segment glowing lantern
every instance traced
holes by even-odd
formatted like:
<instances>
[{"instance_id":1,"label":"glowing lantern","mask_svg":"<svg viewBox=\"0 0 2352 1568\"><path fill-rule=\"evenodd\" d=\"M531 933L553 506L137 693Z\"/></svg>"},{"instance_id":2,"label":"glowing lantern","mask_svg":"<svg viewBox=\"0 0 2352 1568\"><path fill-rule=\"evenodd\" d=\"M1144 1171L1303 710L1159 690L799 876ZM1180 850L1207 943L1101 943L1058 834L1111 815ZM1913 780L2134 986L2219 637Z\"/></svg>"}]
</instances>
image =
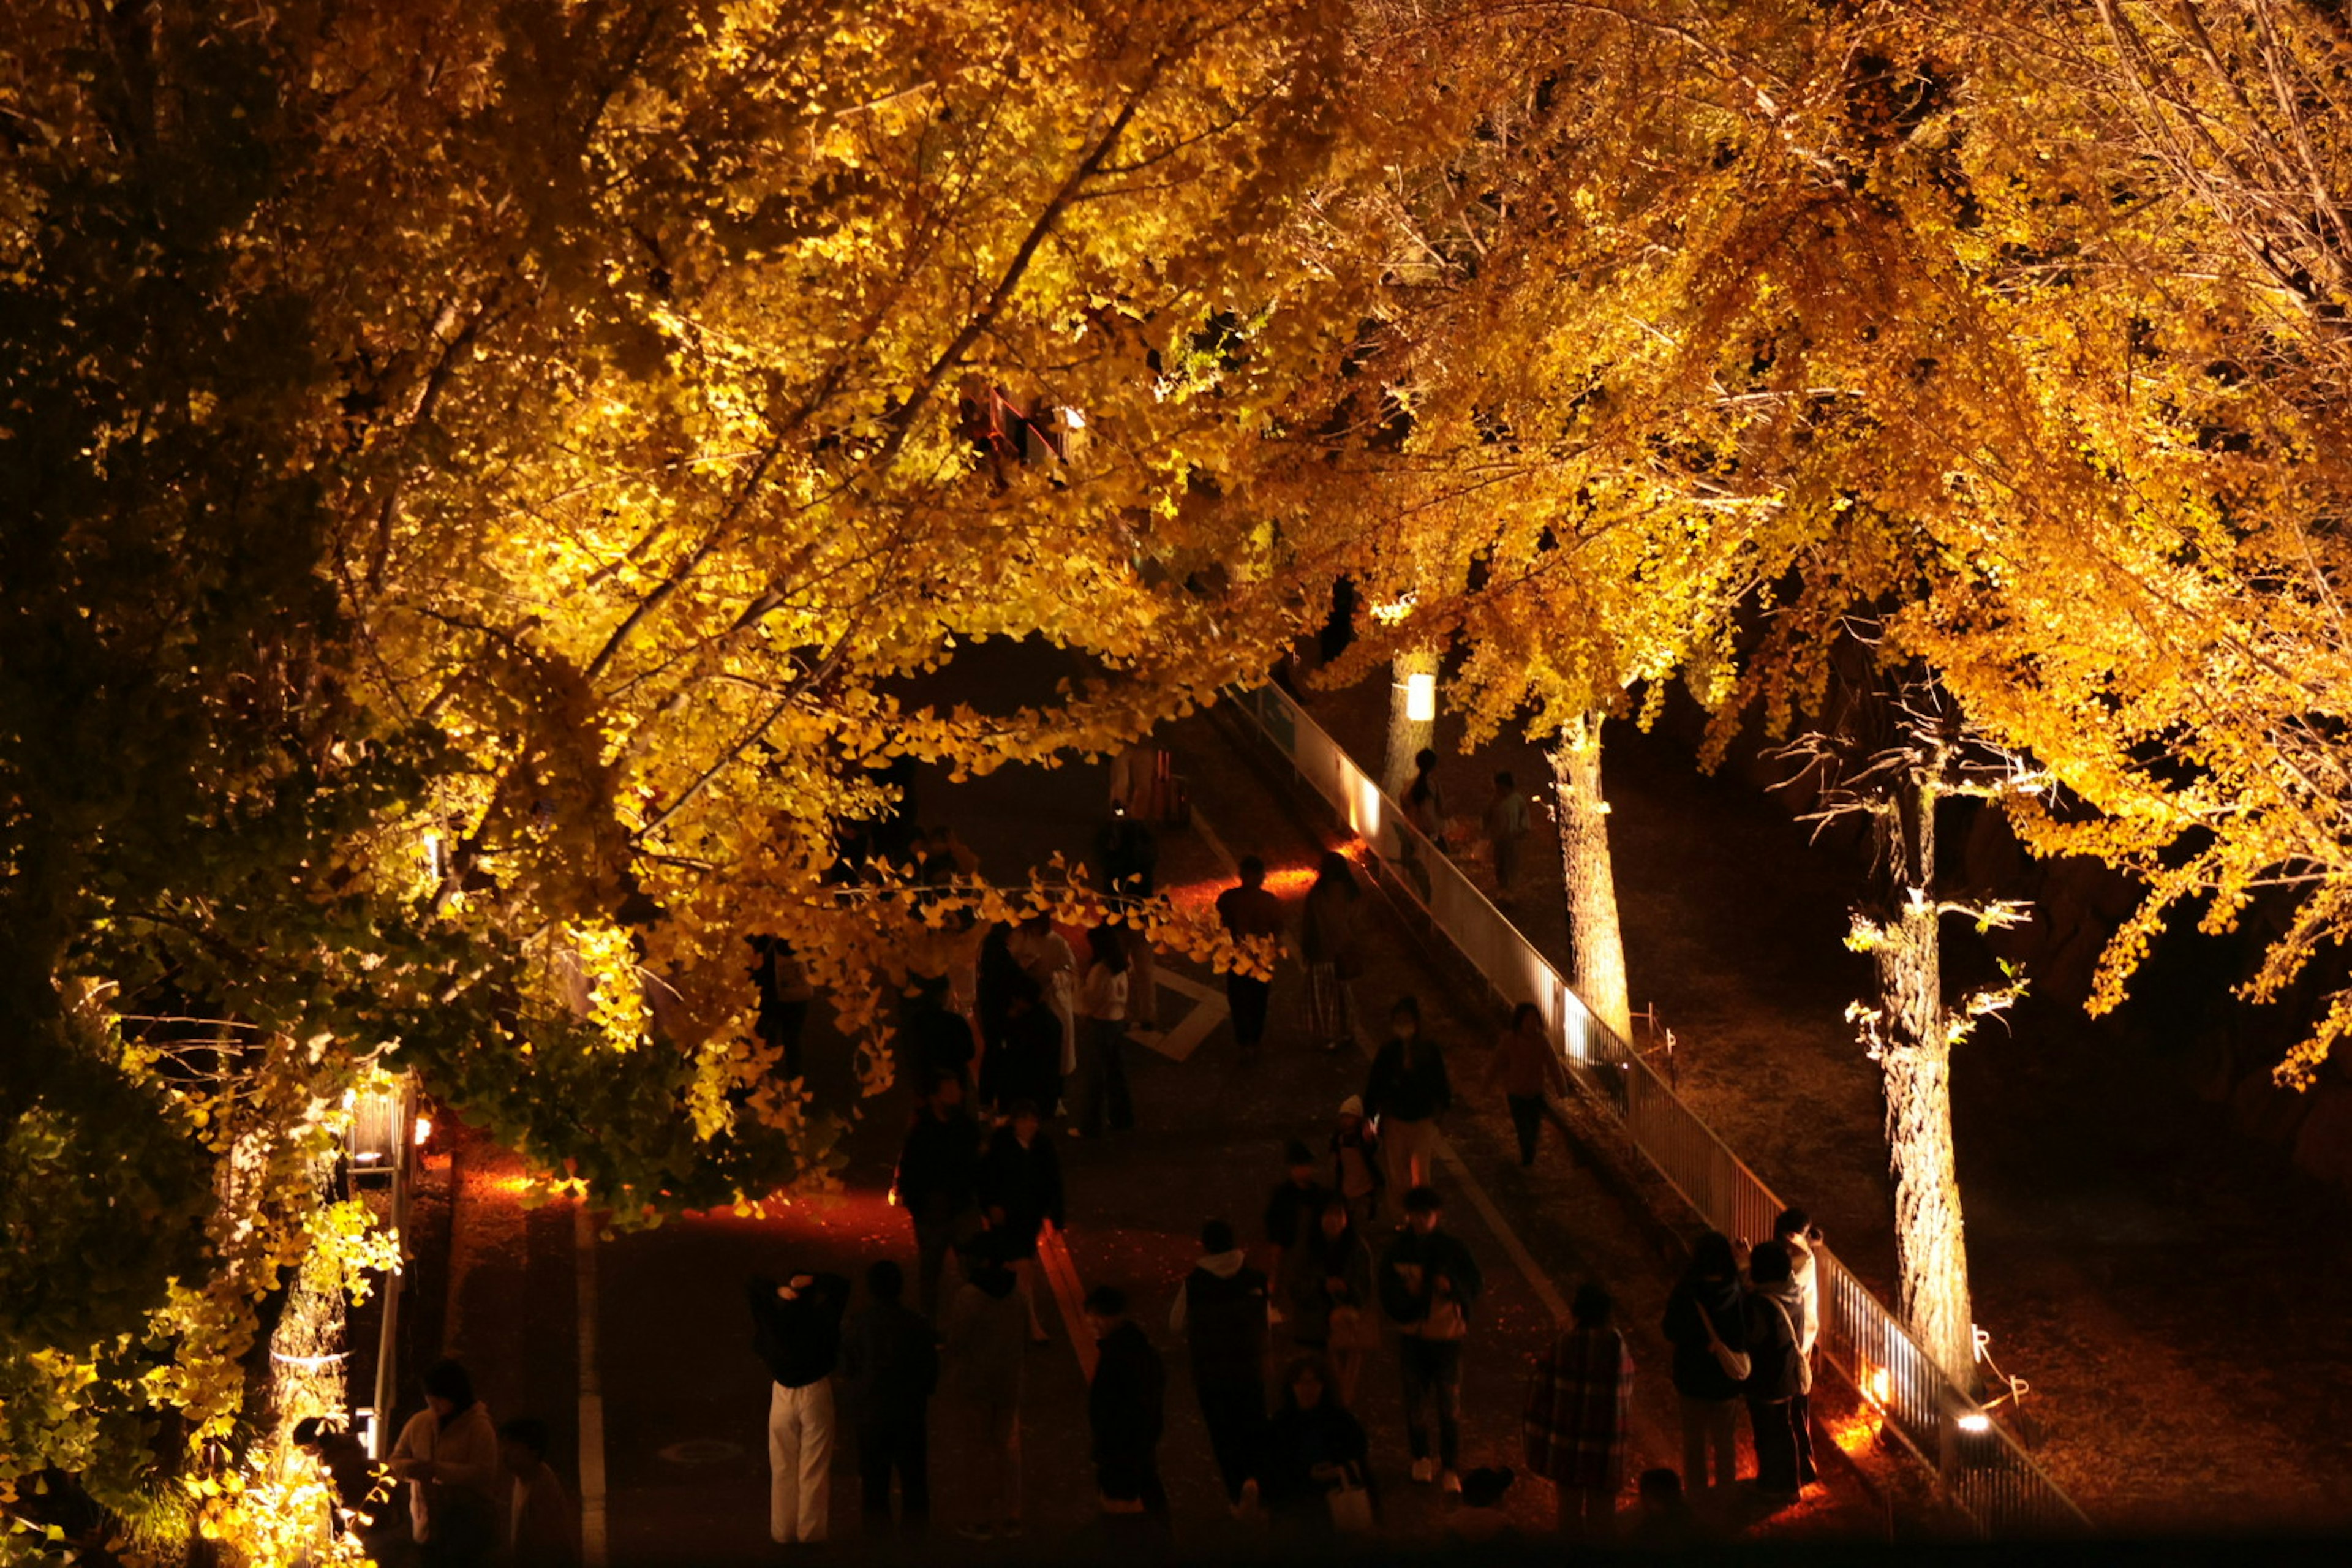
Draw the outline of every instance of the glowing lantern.
<instances>
[{"instance_id":1,"label":"glowing lantern","mask_svg":"<svg viewBox=\"0 0 2352 1568\"><path fill-rule=\"evenodd\" d=\"M1436 717L1435 678L1433 674L1416 672L1407 676L1406 717L1409 721L1418 723L1433 721Z\"/></svg>"}]
</instances>

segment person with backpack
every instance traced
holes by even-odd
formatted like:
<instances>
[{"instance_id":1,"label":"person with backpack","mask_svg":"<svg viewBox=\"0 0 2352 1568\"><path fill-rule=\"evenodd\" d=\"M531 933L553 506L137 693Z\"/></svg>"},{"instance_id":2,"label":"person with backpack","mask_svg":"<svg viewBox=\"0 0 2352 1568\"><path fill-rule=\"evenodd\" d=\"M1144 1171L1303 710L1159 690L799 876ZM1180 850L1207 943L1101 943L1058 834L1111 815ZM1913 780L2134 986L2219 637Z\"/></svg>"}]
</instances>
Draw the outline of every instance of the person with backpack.
<instances>
[{"instance_id":1,"label":"person with backpack","mask_svg":"<svg viewBox=\"0 0 2352 1568\"><path fill-rule=\"evenodd\" d=\"M1400 1331L1399 1353L1412 1479L1420 1484L1437 1479L1446 1492L1461 1493L1458 1462L1462 1349L1468 1331L1468 1320L1484 1281L1466 1246L1442 1227L1443 1201L1434 1188L1422 1185L1406 1194L1407 1226L1388 1246L1381 1259L1377 1284L1384 1311ZM1437 1449L1433 1456L1423 1412L1433 1403L1436 1411Z\"/></svg>"},{"instance_id":2,"label":"person with backpack","mask_svg":"<svg viewBox=\"0 0 2352 1568\"><path fill-rule=\"evenodd\" d=\"M1751 1365L1744 1391L1756 1447L1759 1490L1783 1500L1798 1496L1807 1478L1801 1474L1790 1405L1811 1392L1811 1368L1801 1351L1802 1302L1793 1282L1789 1249L1775 1240L1753 1248L1748 1269L1750 1287L1745 1304L1746 1343Z\"/></svg>"},{"instance_id":3,"label":"person with backpack","mask_svg":"<svg viewBox=\"0 0 2352 1568\"><path fill-rule=\"evenodd\" d=\"M1189 1341L1194 1387L1213 1450L1231 1506L1238 1515L1256 1496L1265 1412L1264 1376L1270 1322L1270 1294L1265 1275L1248 1266L1229 1222L1213 1218L1200 1231L1202 1254L1182 1285L1171 1310L1169 1330Z\"/></svg>"},{"instance_id":4,"label":"person with backpack","mask_svg":"<svg viewBox=\"0 0 2352 1568\"><path fill-rule=\"evenodd\" d=\"M1662 1329L1673 1350L1671 1376L1680 1405L1685 1480L1689 1489L1701 1491L1709 1486L1708 1459L1714 1456L1713 1485L1728 1487L1737 1479L1737 1416L1749 1375L1747 1321L1738 1265L1730 1238L1710 1230L1694 1244L1691 1261L1668 1299Z\"/></svg>"},{"instance_id":5,"label":"person with backpack","mask_svg":"<svg viewBox=\"0 0 2352 1568\"><path fill-rule=\"evenodd\" d=\"M1606 1289L1588 1280L1576 1291L1570 1327L1559 1334L1535 1369L1523 1424L1526 1458L1530 1470L1555 1483L1558 1529L1571 1539L1605 1539L1612 1532L1617 1499L1624 1480L1633 1374L1633 1361L1622 1333L1611 1324L1614 1305Z\"/></svg>"}]
</instances>

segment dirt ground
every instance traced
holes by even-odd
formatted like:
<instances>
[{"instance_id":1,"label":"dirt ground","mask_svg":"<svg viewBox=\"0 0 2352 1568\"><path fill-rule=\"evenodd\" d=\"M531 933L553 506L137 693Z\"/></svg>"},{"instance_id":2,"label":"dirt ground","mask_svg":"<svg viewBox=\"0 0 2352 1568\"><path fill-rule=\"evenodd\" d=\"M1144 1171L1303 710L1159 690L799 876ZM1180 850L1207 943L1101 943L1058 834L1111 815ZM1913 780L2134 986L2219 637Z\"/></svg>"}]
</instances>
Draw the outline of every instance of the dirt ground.
<instances>
[{"instance_id":1,"label":"dirt ground","mask_svg":"<svg viewBox=\"0 0 2352 1568\"><path fill-rule=\"evenodd\" d=\"M1978 1318L2000 1368L2029 1382L2020 1426L2054 1477L2103 1527L2118 1531L2338 1530L2352 1522L2352 1431L2337 1416L2352 1395L2352 1275L2341 1195L2295 1173L2277 1152L2235 1134L2190 1086L2186 1053L2157 1028L2096 1029L2072 1010L2032 1000L1964 1047L1955 1068L1956 1124ZM1603 763L1633 1004L1673 1034L1672 1069L1685 1098L1776 1191L1812 1210L1844 1260L1891 1299L1894 1259L1879 1085L1843 1016L1870 983L1867 963L1841 944L1860 868L1838 847L1812 846L1784 807L1742 780L1700 775L1687 747L1624 724L1610 727ZM1450 814L1475 825L1499 766L1529 793L1543 793L1548 773L1538 748L1510 737L1465 757L1459 721L1441 718L1438 747ZM1538 811L1515 916L1533 940L1563 964L1569 949L1552 826ZM1375 680L1341 692L1307 694L1310 708L1342 742L1376 771L1386 724L1387 685Z\"/></svg>"}]
</instances>

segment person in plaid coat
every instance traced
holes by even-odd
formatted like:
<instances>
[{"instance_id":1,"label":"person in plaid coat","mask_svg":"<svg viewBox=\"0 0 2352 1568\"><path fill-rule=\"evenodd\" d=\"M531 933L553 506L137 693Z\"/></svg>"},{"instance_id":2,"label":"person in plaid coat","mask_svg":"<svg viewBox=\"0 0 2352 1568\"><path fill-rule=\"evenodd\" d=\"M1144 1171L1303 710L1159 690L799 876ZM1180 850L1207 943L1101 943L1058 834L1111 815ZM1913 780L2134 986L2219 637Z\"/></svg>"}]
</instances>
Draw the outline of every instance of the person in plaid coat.
<instances>
[{"instance_id":1,"label":"person in plaid coat","mask_svg":"<svg viewBox=\"0 0 2352 1568\"><path fill-rule=\"evenodd\" d=\"M1573 1321L1536 1365L1524 1421L1526 1458L1529 1469L1556 1484L1559 1530L1571 1537L1600 1538L1609 1534L1625 1473L1633 1365L1622 1335L1611 1323L1613 1301L1601 1285L1589 1280L1579 1289L1571 1308Z\"/></svg>"}]
</instances>

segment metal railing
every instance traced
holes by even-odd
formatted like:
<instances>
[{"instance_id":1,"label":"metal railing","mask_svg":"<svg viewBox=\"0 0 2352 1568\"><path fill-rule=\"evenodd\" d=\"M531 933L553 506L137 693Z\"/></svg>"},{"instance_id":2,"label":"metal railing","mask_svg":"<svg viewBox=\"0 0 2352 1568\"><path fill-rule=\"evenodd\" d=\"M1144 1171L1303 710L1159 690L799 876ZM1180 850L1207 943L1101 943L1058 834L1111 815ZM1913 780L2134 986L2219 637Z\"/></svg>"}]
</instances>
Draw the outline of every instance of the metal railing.
<instances>
[{"instance_id":1,"label":"metal railing","mask_svg":"<svg viewBox=\"0 0 2352 1568\"><path fill-rule=\"evenodd\" d=\"M1547 959L1492 903L1451 858L1412 826L1405 813L1291 697L1270 685L1241 695L1237 704L1377 858L1382 869L1508 1005L1531 1000L1542 1009L1570 1075L1588 1096L1609 1110L1641 1153L1706 1225L1729 1236L1767 1237L1784 1205L1627 1043L1590 1010ZM1820 1356L1882 1419L1882 1425L1935 1473L1945 1495L1984 1535L2023 1536L2079 1532L2088 1520L1978 1400L1948 1380L1895 1314L1822 1247L1815 1251L1821 1302Z\"/></svg>"}]
</instances>

